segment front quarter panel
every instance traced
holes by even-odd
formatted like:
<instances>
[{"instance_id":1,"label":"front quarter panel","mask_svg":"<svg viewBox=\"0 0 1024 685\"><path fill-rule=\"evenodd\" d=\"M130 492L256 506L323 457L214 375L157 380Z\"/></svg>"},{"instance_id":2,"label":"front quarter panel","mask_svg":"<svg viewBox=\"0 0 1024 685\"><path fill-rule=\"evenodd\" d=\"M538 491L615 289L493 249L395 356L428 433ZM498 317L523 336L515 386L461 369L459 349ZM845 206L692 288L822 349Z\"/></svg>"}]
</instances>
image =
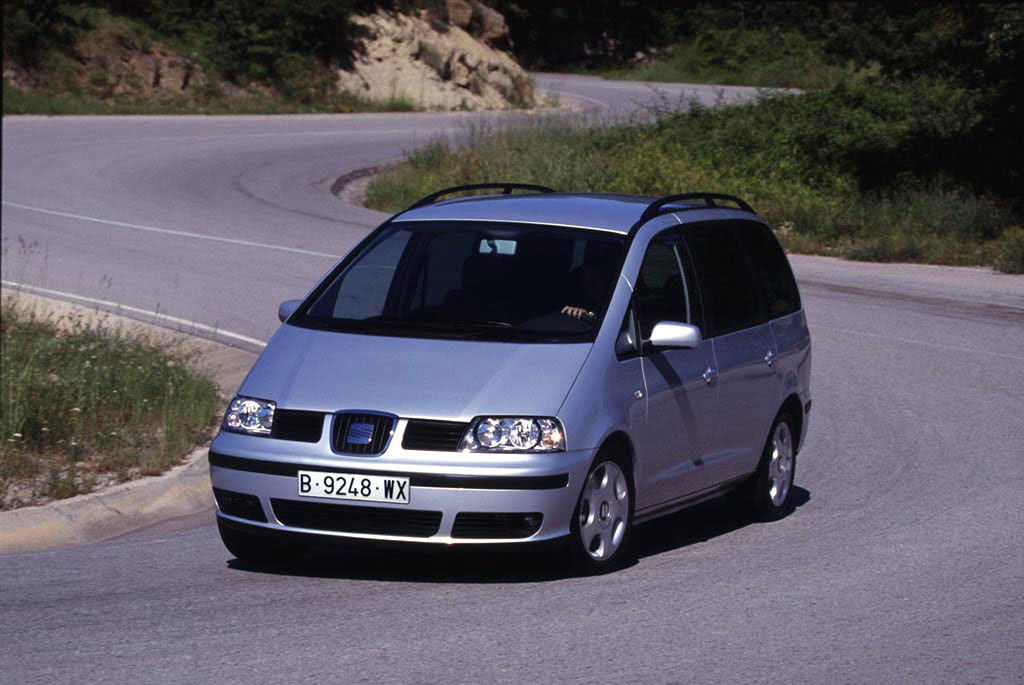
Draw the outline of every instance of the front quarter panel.
<instances>
[{"instance_id":1,"label":"front quarter panel","mask_svg":"<svg viewBox=\"0 0 1024 685\"><path fill-rule=\"evenodd\" d=\"M674 216L668 215L653 220L643 227L630 243L618 282L592 350L558 413L566 429L567 442L570 449L597 449L614 432L623 432L634 445L634 483L640 483L641 458L635 444L635 425L646 420L647 400L641 359L637 357L620 361L615 355L615 343L631 301L634 283L649 241L656 234L679 223Z\"/></svg>"}]
</instances>

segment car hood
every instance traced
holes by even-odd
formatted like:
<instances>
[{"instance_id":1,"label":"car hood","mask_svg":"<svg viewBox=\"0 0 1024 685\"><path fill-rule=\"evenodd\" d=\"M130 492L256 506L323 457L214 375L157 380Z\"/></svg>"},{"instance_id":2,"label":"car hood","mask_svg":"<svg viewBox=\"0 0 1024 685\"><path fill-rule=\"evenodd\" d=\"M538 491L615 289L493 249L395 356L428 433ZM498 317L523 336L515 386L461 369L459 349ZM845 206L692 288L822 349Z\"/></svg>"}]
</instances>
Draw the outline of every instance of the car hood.
<instances>
[{"instance_id":1,"label":"car hood","mask_svg":"<svg viewBox=\"0 0 1024 685\"><path fill-rule=\"evenodd\" d=\"M564 344L532 344L374 336L307 329L285 324L280 327L240 388L239 394L276 401L281 408L325 411L364 410L392 413L399 416L467 421L478 414L555 416L592 347L592 343Z\"/></svg>"}]
</instances>

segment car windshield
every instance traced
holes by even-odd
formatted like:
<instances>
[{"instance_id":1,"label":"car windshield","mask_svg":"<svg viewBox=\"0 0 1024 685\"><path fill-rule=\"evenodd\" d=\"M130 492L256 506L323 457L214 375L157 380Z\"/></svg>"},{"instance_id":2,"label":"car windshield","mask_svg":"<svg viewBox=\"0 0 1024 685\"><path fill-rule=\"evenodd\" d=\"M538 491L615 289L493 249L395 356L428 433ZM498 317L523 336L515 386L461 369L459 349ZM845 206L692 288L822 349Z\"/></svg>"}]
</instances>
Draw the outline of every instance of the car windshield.
<instances>
[{"instance_id":1,"label":"car windshield","mask_svg":"<svg viewBox=\"0 0 1024 685\"><path fill-rule=\"evenodd\" d=\"M339 271L316 290L298 311L292 322L307 327L373 334L531 342L592 342L615 283L623 250L623 237L597 231L537 225L481 222L395 222L383 230L371 243L343 263Z\"/></svg>"}]
</instances>

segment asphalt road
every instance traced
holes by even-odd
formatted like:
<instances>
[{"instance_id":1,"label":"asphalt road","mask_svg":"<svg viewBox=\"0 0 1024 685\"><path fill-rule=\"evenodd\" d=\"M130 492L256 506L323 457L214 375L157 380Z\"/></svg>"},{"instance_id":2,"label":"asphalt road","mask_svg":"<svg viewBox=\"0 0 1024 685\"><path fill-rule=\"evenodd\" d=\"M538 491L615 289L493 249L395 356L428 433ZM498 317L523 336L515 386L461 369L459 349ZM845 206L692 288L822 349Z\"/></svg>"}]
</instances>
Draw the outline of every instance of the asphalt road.
<instances>
[{"instance_id":1,"label":"asphalt road","mask_svg":"<svg viewBox=\"0 0 1024 685\"><path fill-rule=\"evenodd\" d=\"M11 683L100 681L529 682L1024 682L1024 279L977 269L856 264L815 257L794 257L814 340L813 421L797 467L798 509L780 523L752 524L718 501L637 528L634 564L601 579L566 577L550 554L469 554L454 552L318 553L300 567L273 572L243 567L224 551L206 514L88 547L0 556L0 680ZM383 217L342 203L328 191L338 175L394 158L440 131L456 131L473 117L437 113L299 117L5 118L3 124L3 278L79 298L91 298L194 322L205 332L251 348L274 332L277 302L304 294L334 260ZM652 91L636 84L610 84L577 77L540 76L538 82L620 115ZM692 91L713 102L712 88Z\"/></svg>"}]
</instances>

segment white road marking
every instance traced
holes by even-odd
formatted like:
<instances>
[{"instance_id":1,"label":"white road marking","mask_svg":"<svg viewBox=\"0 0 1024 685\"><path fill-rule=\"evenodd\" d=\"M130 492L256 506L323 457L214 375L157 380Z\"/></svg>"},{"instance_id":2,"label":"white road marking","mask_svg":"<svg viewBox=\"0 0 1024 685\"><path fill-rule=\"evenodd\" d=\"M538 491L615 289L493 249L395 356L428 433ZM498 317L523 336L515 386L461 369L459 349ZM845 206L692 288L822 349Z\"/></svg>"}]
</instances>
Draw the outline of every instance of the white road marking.
<instances>
[{"instance_id":1,"label":"white road marking","mask_svg":"<svg viewBox=\"0 0 1024 685\"><path fill-rule=\"evenodd\" d=\"M812 330L817 329L890 341L920 345L934 348L971 354L975 354L1017 361L1024 361L1024 357L961 347L957 346L886 335L870 333L862 331L814 324L809 326Z\"/></svg>"},{"instance_id":2,"label":"white road marking","mask_svg":"<svg viewBox=\"0 0 1024 685\"><path fill-rule=\"evenodd\" d=\"M196 329L261 347L266 347L266 342L247 336L155 311L147 310L126 305L111 301L103 300L6 280L1 280L2 285L17 289L42 295L52 296L63 299L75 300L112 309L144 315L162 322L171 323Z\"/></svg>"},{"instance_id":3,"label":"white road marking","mask_svg":"<svg viewBox=\"0 0 1024 685\"><path fill-rule=\"evenodd\" d=\"M611 109L609 104L595 98L576 93L570 93L557 90L549 90L541 90L542 95L558 97L556 98L576 99L590 102L599 106L605 109Z\"/></svg>"},{"instance_id":4,"label":"white road marking","mask_svg":"<svg viewBox=\"0 0 1024 685\"><path fill-rule=\"evenodd\" d=\"M261 243L246 240L206 235L176 230L99 218L72 213L35 207L7 201L2 201L2 205L29 211L95 223L149 232L238 245L275 250L326 258L336 261L341 256L332 254L292 247Z\"/></svg>"}]
</instances>

